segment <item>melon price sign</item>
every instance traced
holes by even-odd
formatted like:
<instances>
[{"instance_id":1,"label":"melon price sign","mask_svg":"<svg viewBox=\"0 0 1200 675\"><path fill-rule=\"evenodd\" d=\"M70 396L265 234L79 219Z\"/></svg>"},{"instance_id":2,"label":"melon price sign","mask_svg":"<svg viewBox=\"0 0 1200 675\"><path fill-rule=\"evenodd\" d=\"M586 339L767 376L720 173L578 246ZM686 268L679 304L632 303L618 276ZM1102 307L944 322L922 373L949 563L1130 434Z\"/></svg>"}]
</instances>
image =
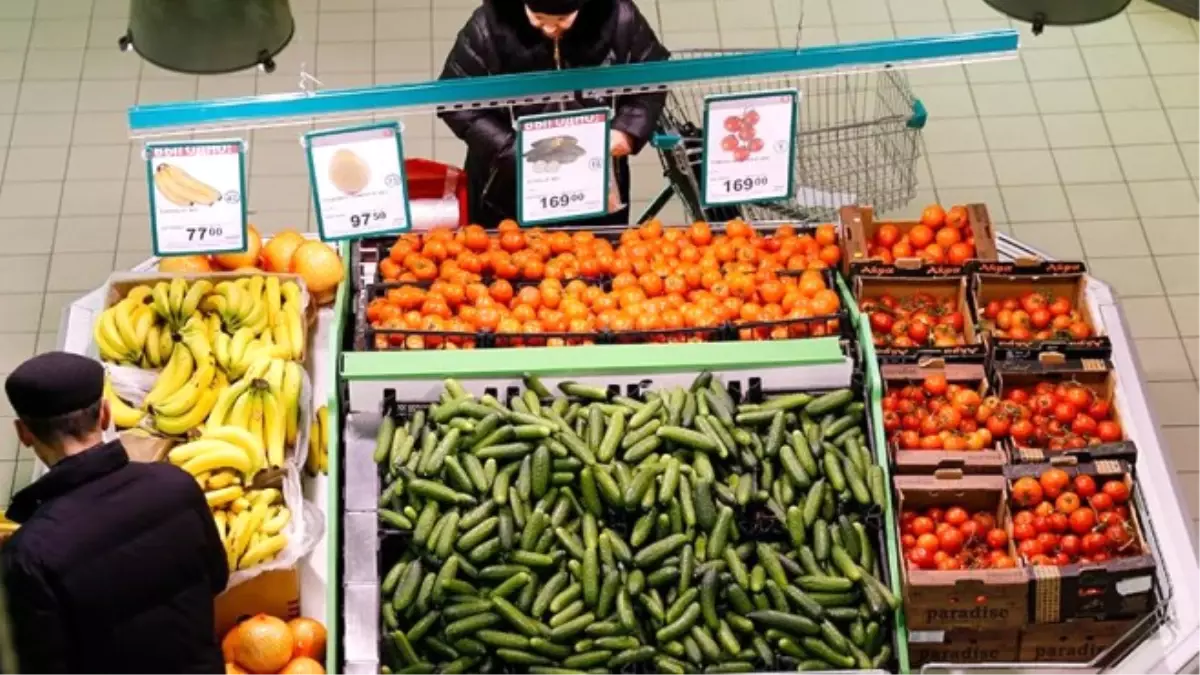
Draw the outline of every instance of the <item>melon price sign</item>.
<instances>
[{"instance_id":1,"label":"melon price sign","mask_svg":"<svg viewBox=\"0 0 1200 675\"><path fill-rule=\"evenodd\" d=\"M792 196L796 146L796 130L799 93L795 90L728 96L710 96L705 99L702 200L705 206L712 206L784 200Z\"/></svg>"},{"instance_id":2,"label":"melon price sign","mask_svg":"<svg viewBox=\"0 0 1200 675\"><path fill-rule=\"evenodd\" d=\"M149 206L154 254L159 256L198 255L245 251L247 246L247 215L244 197L246 186L244 141L236 140L146 144L145 151L149 192Z\"/></svg>"},{"instance_id":3,"label":"melon price sign","mask_svg":"<svg viewBox=\"0 0 1200 675\"><path fill-rule=\"evenodd\" d=\"M609 111L605 109L584 110L525 117L517 120L518 220L523 227L578 219L607 213L610 165L609 146Z\"/></svg>"},{"instance_id":4,"label":"melon price sign","mask_svg":"<svg viewBox=\"0 0 1200 675\"><path fill-rule=\"evenodd\" d=\"M312 190L321 238L327 241L359 238L409 231L411 224L401 130L397 122L312 132L304 136Z\"/></svg>"}]
</instances>

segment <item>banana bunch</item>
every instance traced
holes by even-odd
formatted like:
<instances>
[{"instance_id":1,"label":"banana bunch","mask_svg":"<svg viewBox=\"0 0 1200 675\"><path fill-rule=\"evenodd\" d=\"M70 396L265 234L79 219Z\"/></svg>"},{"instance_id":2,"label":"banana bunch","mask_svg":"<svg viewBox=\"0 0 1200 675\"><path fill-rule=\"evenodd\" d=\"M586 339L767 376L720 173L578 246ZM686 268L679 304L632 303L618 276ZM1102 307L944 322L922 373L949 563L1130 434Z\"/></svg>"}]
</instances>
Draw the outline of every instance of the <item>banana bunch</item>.
<instances>
[{"instance_id":1,"label":"banana bunch","mask_svg":"<svg viewBox=\"0 0 1200 675\"><path fill-rule=\"evenodd\" d=\"M259 358L249 366L243 378L222 392L208 419L207 428L223 426L239 427L248 431L250 435L260 439L265 452L266 467L283 467L285 446L294 444L297 438L300 413L300 398L303 374L300 365L296 362L267 356Z\"/></svg>"},{"instance_id":2,"label":"banana bunch","mask_svg":"<svg viewBox=\"0 0 1200 675\"><path fill-rule=\"evenodd\" d=\"M274 559L287 544L288 538L283 530L291 519L291 511L282 502L282 496L279 490L272 488L260 490L245 490L239 485L234 484L219 488L209 488L206 493L218 532L225 548L230 571L243 570Z\"/></svg>"},{"instance_id":3,"label":"banana bunch","mask_svg":"<svg viewBox=\"0 0 1200 675\"><path fill-rule=\"evenodd\" d=\"M152 305L155 312L164 322L171 332L177 332L196 314L201 302L212 289L212 282L202 279L193 281L189 284L187 280L178 277L169 282L159 281L151 290Z\"/></svg>"},{"instance_id":4,"label":"banana bunch","mask_svg":"<svg viewBox=\"0 0 1200 675\"><path fill-rule=\"evenodd\" d=\"M261 438L252 434L244 427L228 426L208 426L198 439L175 447L167 455L168 461L180 467L195 477L205 489L215 490L250 484L257 473L267 466L265 449ZM228 482L218 476L233 476ZM216 506L213 502L216 497L210 496L210 506Z\"/></svg>"},{"instance_id":5,"label":"banana bunch","mask_svg":"<svg viewBox=\"0 0 1200 675\"><path fill-rule=\"evenodd\" d=\"M94 327L94 338L100 353L102 360L125 365L139 365L143 367L156 367L162 365L164 348L169 352L173 342L170 332L164 334L157 322L155 312L147 302L151 295L151 287L140 285L131 290L125 298L102 312Z\"/></svg>"},{"instance_id":6,"label":"banana bunch","mask_svg":"<svg viewBox=\"0 0 1200 675\"><path fill-rule=\"evenodd\" d=\"M328 445L327 441L328 417L327 407L322 406L314 416L311 426L309 441L309 450L306 461L306 470L311 475L326 474L328 470Z\"/></svg>"},{"instance_id":7,"label":"banana bunch","mask_svg":"<svg viewBox=\"0 0 1200 675\"><path fill-rule=\"evenodd\" d=\"M189 346L189 342L198 343L206 338L189 334L182 342L176 345L170 360L143 401L142 408L152 414L154 428L167 435L182 436L203 424L215 406L220 394L229 384L225 374L217 369L214 359L197 347Z\"/></svg>"},{"instance_id":8,"label":"banana bunch","mask_svg":"<svg viewBox=\"0 0 1200 675\"><path fill-rule=\"evenodd\" d=\"M113 422L117 429L126 429L139 427L146 415L145 411L139 409L132 406L119 397L111 386L111 382L106 377L102 396L108 401Z\"/></svg>"}]
</instances>

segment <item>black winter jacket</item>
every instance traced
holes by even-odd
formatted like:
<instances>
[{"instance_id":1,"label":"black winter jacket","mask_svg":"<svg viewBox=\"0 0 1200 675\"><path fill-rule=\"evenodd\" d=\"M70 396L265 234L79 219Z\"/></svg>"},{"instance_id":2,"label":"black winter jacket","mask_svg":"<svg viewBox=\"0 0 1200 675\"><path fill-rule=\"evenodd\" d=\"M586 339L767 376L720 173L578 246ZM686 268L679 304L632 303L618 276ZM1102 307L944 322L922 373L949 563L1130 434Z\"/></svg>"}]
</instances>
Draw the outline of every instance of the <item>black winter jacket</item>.
<instances>
[{"instance_id":1,"label":"black winter jacket","mask_svg":"<svg viewBox=\"0 0 1200 675\"><path fill-rule=\"evenodd\" d=\"M514 121L520 117L562 110L559 103L518 106L512 109L492 108L446 112L439 114L453 132L469 146L465 167L469 183L468 205L471 222L491 227L504 218L516 218L516 190L513 145L515 140ZM556 70L553 42L529 23L522 0L485 0L463 27L446 61L441 79L549 71ZM563 69L664 60L670 56L632 0L587 0L573 25L559 40L560 65ZM666 94L639 94L608 99L578 100L565 106L568 110L607 106L613 109L612 128L629 134L635 154L646 144L656 127ZM629 203L629 163L622 159L615 162L622 201ZM628 222L628 211L618 214L588 222Z\"/></svg>"},{"instance_id":2,"label":"black winter jacket","mask_svg":"<svg viewBox=\"0 0 1200 675\"><path fill-rule=\"evenodd\" d=\"M225 588L228 573L224 550L202 491L190 475L170 464L131 463L121 443L115 440L66 459L14 497L7 515L22 525L0 553L20 673L224 673L224 664L214 631L213 598Z\"/></svg>"}]
</instances>

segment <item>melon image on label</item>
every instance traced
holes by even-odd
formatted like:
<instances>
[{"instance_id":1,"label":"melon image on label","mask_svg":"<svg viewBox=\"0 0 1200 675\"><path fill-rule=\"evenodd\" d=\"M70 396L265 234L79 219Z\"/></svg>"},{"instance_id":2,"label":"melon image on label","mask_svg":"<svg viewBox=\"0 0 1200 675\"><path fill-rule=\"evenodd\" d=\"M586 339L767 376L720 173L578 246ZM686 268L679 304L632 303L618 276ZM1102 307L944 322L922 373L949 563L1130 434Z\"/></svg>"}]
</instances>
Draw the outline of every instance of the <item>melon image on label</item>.
<instances>
[{"instance_id":1,"label":"melon image on label","mask_svg":"<svg viewBox=\"0 0 1200 675\"><path fill-rule=\"evenodd\" d=\"M355 195L365 189L370 182L371 174L369 165L360 157L349 149L340 149L332 155L329 166L329 177L334 186L347 195Z\"/></svg>"}]
</instances>

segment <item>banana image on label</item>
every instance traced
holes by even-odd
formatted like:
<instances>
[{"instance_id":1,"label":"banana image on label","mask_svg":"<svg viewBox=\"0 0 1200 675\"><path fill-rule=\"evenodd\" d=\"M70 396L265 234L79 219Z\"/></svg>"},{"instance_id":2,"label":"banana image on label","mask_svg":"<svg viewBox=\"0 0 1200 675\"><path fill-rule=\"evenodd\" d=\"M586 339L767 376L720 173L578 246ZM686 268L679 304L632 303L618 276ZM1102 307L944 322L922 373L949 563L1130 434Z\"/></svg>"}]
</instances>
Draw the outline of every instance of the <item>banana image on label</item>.
<instances>
[{"instance_id":1,"label":"banana image on label","mask_svg":"<svg viewBox=\"0 0 1200 675\"><path fill-rule=\"evenodd\" d=\"M177 206L186 207L199 205L210 206L221 200L221 193L215 188L195 178L179 167L166 163L162 163L157 166L154 172L154 183L159 193L169 201Z\"/></svg>"}]
</instances>

